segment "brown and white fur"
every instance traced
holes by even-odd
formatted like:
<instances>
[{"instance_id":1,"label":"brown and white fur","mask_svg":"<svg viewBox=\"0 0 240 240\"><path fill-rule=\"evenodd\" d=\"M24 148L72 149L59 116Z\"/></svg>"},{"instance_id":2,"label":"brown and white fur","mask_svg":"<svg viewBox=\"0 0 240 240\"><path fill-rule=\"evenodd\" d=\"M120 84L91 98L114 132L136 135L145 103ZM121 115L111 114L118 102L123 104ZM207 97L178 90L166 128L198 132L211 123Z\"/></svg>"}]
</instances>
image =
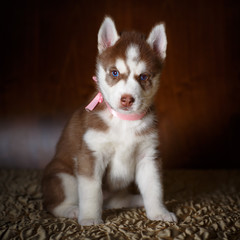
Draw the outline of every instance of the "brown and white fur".
<instances>
[{"instance_id":1,"label":"brown and white fur","mask_svg":"<svg viewBox=\"0 0 240 240\"><path fill-rule=\"evenodd\" d=\"M127 114L147 112L142 119L133 121L123 120L112 115L104 102L98 105L92 112L88 112L80 110L76 111L65 128L58 143L55 156L45 169L43 180L43 192L45 208L58 217L77 218L80 225L102 224L102 207L113 208L145 206L147 217L152 220L176 221L175 215L167 210L163 201L163 192L158 161L158 148L159 142L156 121L152 106L154 96L157 92L162 65L166 55L167 42L164 24L155 25L147 39L141 34L134 32L127 32L119 36L111 18L105 17L98 34L98 46L99 54L97 60L96 75L98 80L97 85L98 89L102 94L104 99L115 111ZM141 195L134 195L129 192L129 187L132 182L136 183Z\"/></svg>"}]
</instances>

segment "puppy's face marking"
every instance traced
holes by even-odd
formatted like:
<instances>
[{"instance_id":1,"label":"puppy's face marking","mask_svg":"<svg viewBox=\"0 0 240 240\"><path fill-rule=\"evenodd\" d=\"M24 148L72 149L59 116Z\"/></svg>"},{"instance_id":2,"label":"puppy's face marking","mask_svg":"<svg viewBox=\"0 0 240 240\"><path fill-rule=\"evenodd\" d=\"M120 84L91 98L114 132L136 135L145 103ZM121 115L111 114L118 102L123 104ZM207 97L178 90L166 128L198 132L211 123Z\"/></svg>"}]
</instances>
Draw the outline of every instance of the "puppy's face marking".
<instances>
[{"instance_id":1,"label":"puppy's face marking","mask_svg":"<svg viewBox=\"0 0 240 240\"><path fill-rule=\"evenodd\" d=\"M141 34L133 33L124 33L113 46L108 48L99 55L97 69L99 84L99 88L108 104L116 111L127 113L139 113L145 111L149 108L158 87L161 68L161 63L145 40ZM133 101L127 107L121 103L122 96L129 96Z\"/></svg>"}]
</instances>

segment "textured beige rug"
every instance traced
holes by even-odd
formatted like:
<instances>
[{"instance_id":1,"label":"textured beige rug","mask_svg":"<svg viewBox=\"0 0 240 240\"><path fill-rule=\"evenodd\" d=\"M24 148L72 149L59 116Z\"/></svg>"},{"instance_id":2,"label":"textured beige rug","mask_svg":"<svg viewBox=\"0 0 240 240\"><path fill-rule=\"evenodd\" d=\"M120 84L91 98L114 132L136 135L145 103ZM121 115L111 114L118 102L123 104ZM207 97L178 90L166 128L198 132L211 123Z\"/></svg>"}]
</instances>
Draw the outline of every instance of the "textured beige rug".
<instances>
[{"instance_id":1,"label":"textured beige rug","mask_svg":"<svg viewBox=\"0 0 240 240\"><path fill-rule=\"evenodd\" d=\"M171 211L175 212L179 220L177 224L150 221L145 217L145 212L142 208L136 209L121 209L104 211L103 218L106 223L98 226L86 227L79 226L76 220L60 218L55 218L42 209L41 179L42 171L18 170L0 170L0 239L92 239L184 239L240 239L240 170L233 170L229 171L219 170L170 170L164 172L165 197L166 205Z\"/></svg>"}]
</instances>

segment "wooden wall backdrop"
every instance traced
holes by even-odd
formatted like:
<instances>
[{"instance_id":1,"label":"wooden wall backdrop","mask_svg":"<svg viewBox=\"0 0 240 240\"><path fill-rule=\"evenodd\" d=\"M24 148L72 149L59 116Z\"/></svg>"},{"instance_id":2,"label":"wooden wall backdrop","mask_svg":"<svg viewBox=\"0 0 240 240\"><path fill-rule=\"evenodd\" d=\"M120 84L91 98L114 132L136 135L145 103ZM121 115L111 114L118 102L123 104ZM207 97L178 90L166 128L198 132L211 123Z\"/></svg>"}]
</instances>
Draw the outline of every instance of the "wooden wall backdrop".
<instances>
[{"instance_id":1,"label":"wooden wall backdrop","mask_svg":"<svg viewBox=\"0 0 240 240\"><path fill-rule=\"evenodd\" d=\"M23 167L43 167L49 160L46 156L53 152L53 147L58 134L51 129L58 117L68 118L74 110L84 103L94 87L91 77L95 70L95 59L97 52L97 32L105 14L113 17L119 31L134 29L148 34L153 25L161 21L166 23L168 42L167 58L165 68L162 75L161 86L155 103L159 114L159 127L161 135L161 146L164 168L229 168L240 167L240 78L239 20L240 6L239 1L227 0L150 0L146 1L134 0L103 0L53 1L37 0L15 1L5 1L5 5L1 7L0 102L0 146L0 165ZM44 154L38 148L39 140L45 145ZM58 125L58 131L62 127L62 123ZM22 130L18 130L19 125Z\"/></svg>"}]
</instances>

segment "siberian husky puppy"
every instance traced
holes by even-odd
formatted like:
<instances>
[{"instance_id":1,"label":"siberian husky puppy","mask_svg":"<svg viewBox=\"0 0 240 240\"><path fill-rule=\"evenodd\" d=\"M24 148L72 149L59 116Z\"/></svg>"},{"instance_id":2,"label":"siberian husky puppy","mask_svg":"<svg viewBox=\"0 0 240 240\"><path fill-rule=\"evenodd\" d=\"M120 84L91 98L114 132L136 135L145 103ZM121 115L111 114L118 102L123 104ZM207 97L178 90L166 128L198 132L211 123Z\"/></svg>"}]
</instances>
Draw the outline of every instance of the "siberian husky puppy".
<instances>
[{"instance_id":1,"label":"siberian husky puppy","mask_svg":"<svg viewBox=\"0 0 240 240\"><path fill-rule=\"evenodd\" d=\"M80 225L102 224L102 207L110 208L133 207L145 206L148 219L172 222L176 220L176 216L167 210L163 201L163 192L158 161L158 149L159 141L156 120L152 105L159 85L159 79L166 54L167 41L164 24L158 24L152 30L147 39L142 34L135 32L125 32L119 35L111 18L105 17L98 34L98 54L96 66L96 77L94 77L97 87L97 91L94 98L86 108L87 111L77 110L73 115L64 130L56 148L56 153L53 159L46 167L43 178L43 191L44 203L47 210L57 217L77 218ZM139 189L140 195L130 194L129 187L134 182Z\"/></svg>"}]
</instances>

